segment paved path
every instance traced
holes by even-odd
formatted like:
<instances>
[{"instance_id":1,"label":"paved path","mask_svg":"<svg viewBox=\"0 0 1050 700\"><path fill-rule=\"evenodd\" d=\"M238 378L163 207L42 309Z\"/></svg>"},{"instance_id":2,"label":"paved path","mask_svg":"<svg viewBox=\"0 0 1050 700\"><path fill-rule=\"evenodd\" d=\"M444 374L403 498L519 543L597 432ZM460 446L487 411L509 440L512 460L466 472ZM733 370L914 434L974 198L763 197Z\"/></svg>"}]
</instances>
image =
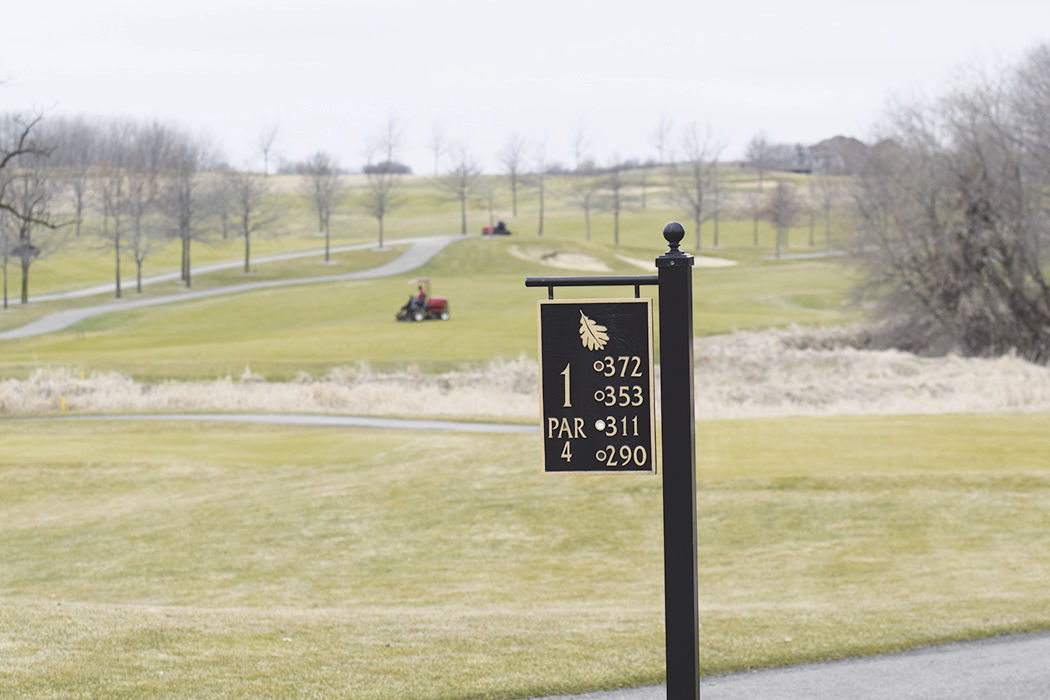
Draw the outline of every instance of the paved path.
<instances>
[{"instance_id":1,"label":"paved path","mask_svg":"<svg viewBox=\"0 0 1050 700\"><path fill-rule=\"evenodd\" d=\"M927 647L903 653L705 678L700 683L701 699L707 700L885 700L1042 700L1050 697L1050 634L1012 635L976 641ZM666 700L666 690L663 685L643 688L572 696L558 696L558 700Z\"/></svg>"},{"instance_id":2,"label":"paved path","mask_svg":"<svg viewBox=\"0 0 1050 700\"><path fill-rule=\"evenodd\" d=\"M0 418L0 422L17 421L62 420L94 421L105 420L183 421L208 421L317 427L355 428L430 431L517 434L539 434L539 426L534 424L498 423L428 419L408 419L385 417L313 414L229 413L151 413L147 414L57 414L38 416Z\"/></svg>"},{"instance_id":3,"label":"paved path","mask_svg":"<svg viewBox=\"0 0 1050 700\"><path fill-rule=\"evenodd\" d=\"M409 249L396 258L378 267L341 274L243 283L206 290L194 291L190 290L176 294L153 298L112 300L106 303L61 311L47 315L20 327L0 332L0 340L5 340L35 336L63 329L90 318L109 313L249 291L315 283L374 278L405 273L426 263L445 247L456 240L461 240L462 236L434 236L406 240L410 243ZM304 257L307 253L290 253L287 257ZM271 256L272 259L286 259L285 256ZM82 290L63 294L78 295ZM237 263L223 265L235 267ZM365 249L373 244L362 245ZM390 244L407 242L402 240Z\"/></svg>"},{"instance_id":4,"label":"paved path","mask_svg":"<svg viewBox=\"0 0 1050 700\"><path fill-rule=\"evenodd\" d=\"M115 295L115 283L110 282L102 284L68 291L36 295L31 298L32 302L43 302L87 297L105 294ZM252 262L253 266L257 264L323 256L323 249L308 250L253 257ZM201 275L224 270L243 268L243 259L205 264L194 266L193 273L195 277ZM174 271L144 277L142 283L143 287L180 280L180 273ZM369 242L332 247L329 252L333 254L378 248L375 242ZM385 241L386 246L393 247L412 244L427 240L427 237L413 237ZM124 285L123 289L127 290L129 285Z\"/></svg>"}]
</instances>

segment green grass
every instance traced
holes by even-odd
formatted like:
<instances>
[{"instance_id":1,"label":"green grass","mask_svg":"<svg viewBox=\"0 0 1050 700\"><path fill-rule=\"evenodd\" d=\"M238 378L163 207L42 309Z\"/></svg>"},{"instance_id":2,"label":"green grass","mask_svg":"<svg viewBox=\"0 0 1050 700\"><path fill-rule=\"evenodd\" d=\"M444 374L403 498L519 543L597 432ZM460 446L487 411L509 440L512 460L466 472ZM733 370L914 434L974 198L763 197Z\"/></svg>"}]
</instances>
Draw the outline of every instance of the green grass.
<instances>
[{"instance_id":1,"label":"green grass","mask_svg":"<svg viewBox=\"0 0 1050 700\"><path fill-rule=\"evenodd\" d=\"M279 428L64 422L12 424L18 435L7 444L15 460L0 459L4 484L0 632L6 660L0 672L0 694L138 696L160 694L405 698L502 696L597 684L629 665L628 682L653 682L660 676L659 628L651 624L660 577L650 565L617 573L617 563L653 562L660 539L646 510L655 502L656 480L615 480L603 486L584 479L545 480L536 470L536 450L519 438ZM635 603L607 610L622 584L638 592ZM628 483L645 495L611 507ZM580 578L577 557L601 579Z\"/></svg>"},{"instance_id":2,"label":"green grass","mask_svg":"<svg viewBox=\"0 0 1050 700\"><path fill-rule=\"evenodd\" d=\"M509 698L660 682L663 673L660 481L647 475L542 475L538 438L175 423L59 420L4 422L5 450L0 457L0 649L0 694L40 697L242 696L412 698ZM1050 628L1050 531L1047 415L718 420L698 424L702 670L706 674L902 649L929 643Z\"/></svg>"},{"instance_id":3,"label":"green grass","mask_svg":"<svg viewBox=\"0 0 1050 700\"><path fill-rule=\"evenodd\" d=\"M4 342L0 373L25 377L34 367L54 365L122 372L145 380L226 376L243 372L245 365L271 379L289 379L302 370L317 375L335 366L366 360L378 367L415 364L429 370L536 352L536 299L546 298L546 290L524 288L525 276L579 274L522 260L510 254L510 248L583 252L603 261L617 274L641 274L639 269L618 259L616 254L651 261L664 247L611 247L561 239L527 240L517 238L488 240L470 236L448 248L426 267L396 278L291 287L100 316L63 331L39 337ZM694 272L694 329L699 335L798 323L839 323L857 317L844 301L852 274L838 262L816 261L746 263L732 268L697 268ZM398 324L393 316L414 288L407 282L418 275L433 279L433 293L450 298L453 319L448 323ZM280 264L276 272L267 272L268 265L258 265L258 280L278 275L299 276L345 271L378 264L394 253L359 252L344 254L346 263L334 268L318 266L312 259ZM14 328L45 311L98 300L31 306L31 314L18 310L1 319L5 326ZM634 293L631 289L598 290L581 288L558 290L559 298ZM198 277L196 287L245 280L237 271ZM148 291L148 295L172 292L177 284Z\"/></svg>"},{"instance_id":4,"label":"green grass","mask_svg":"<svg viewBox=\"0 0 1050 700\"><path fill-rule=\"evenodd\" d=\"M1044 579L1050 572L1050 514L1045 507L1050 493L1050 476L1044 456L1050 447L1044 416L923 416L727 421L704 424L700 438L700 498L702 633L706 674L895 651L926 644L1050 628Z\"/></svg>"}]
</instances>

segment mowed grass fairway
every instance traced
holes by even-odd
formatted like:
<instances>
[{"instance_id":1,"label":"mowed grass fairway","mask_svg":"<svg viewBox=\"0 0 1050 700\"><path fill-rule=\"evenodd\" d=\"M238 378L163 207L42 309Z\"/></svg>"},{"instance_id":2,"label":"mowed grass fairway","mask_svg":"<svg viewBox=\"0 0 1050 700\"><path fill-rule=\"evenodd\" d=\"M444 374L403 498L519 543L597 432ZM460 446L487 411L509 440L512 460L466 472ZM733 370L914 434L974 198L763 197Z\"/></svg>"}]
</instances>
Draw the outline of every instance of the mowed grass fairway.
<instances>
[{"instance_id":1,"label":"mowed grass fairway","mask_svg":"<svg viewBox=\"0 0 1050 700\"><path fill-rule=\"evenodd\" d=\"M414 364L430 371L501 357L536 356L536 299L546 299L546 289L525 289L525 276L588 274L520 259L515 253L553 254L578 251L604 263L616 274L645 274L640 268L616 256L651 262L667 247L657 229L648 248L622 248L562 240L465 237L449 246L429 264L409 274L387 278L294 286L103 315L49 335L4 342L0 371L6 376L25 376L40 366L71 366L88 372L100 370L116 371L146 380L205 378L241 374L247 366L269 379L288 380L303 371L317 376L334 367L365 360L381 368ZM694 325L698 333L707 334L793 323L839 323L856 318L857 312L844 302L853 275L841 263L825 259L787 262L755 261L727 268L697 268L694 275ZM415 324L395 323L394 314L416 287L409 282L418 276L433 279L433 294L449 297L452 321ZM346 272L384 263L397 252L356 251L331 272ZM633 288L559 289L557 297L633 296ZM62 308L53 304L40 304L0 317L0 324L13 327L31 319L17 318ZM292 276L318 275L316 261L297 261ZM218 276L226 284L239 281L235 271ZM201 275L198 284L212 286L211 275ZM97 298L63 304L100 303ZM262 277L268 265L259 266Z\"/></svg>"},{"instance_id":2,"label":"mowed grass fairway","mask_svg":"<svg viewBox=\"0 0 1050 700\"><path fill-rule=\"evenodd\" d=\"M243 696L410 698L510 698L659 682L663 673L662 551L659 478L640 475L543 475L535 437L171 423L55 420L4 422L4 451L0 458L0 596L0 694L40 697ZM931 642L1050 627L1050 479L1046 416L830 417L698 423L702 665L705 674L911 647Z\"/></svg>"}]
</instances>

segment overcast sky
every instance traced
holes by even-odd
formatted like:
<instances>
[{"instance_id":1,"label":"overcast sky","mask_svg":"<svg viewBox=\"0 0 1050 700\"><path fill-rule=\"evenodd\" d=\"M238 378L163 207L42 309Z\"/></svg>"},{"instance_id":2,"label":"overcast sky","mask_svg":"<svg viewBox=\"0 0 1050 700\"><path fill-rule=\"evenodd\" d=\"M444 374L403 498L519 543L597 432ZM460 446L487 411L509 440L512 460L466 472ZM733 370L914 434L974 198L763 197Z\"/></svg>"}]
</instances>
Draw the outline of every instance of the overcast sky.
<instances>
[{"instance_id":1,"label":"overcast sky","mask_svg":"<svg viewBox=\"0 0 1050 700\"><path fill-rule=\"evenodd\" d=\"M749 139L762 130L774 141L810 143L838 134L867 138L891 96L908 98L939 92L961 65L1011 63L1040 41L1050 41L1050 3L1046 0L602 0L530 0L523 2L492 0L38 0L7 4L1 16L5 29L0 47L0 110L158 118L210 134L233 164L261 167L253 147L266 127L278 127L277 151L294 160L324 148L351 169L362 166L365 141L392 115L406 125L403 159L418 172L431 173L434 163L427 144L435 127L466 145L486 170L498 169L498 153L512 132L545 144L548 158L571 166L571 142L582 124L596 160L655 157L652 135L663 114L680 127L692 122L709 126L726 144L725 157L740 158Z\"/></svg>"}]
</instances>

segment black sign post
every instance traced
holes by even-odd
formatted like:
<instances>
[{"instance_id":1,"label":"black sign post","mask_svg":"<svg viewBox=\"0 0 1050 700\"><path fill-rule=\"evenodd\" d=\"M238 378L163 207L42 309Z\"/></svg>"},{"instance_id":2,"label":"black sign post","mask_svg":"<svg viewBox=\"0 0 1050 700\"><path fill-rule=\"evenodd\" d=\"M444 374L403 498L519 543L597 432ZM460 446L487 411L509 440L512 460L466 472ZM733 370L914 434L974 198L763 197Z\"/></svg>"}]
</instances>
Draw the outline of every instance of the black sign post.
<instances>
[{"instance_id":1,"label":"black sign post","mask_svg":"<svg viewBox=\"0 0 1050 700\"><path fill-rule=\"evenodd\" d=\"M681 224L672 221L663 231L670 249L656 260L659 281L662 414L664 551L665 567L665 619L667 682L667 698L699 698L699 645L697 509L696 503L695 426L693 366L692 256L678 250L685 232Z\"/></svg>"},{"instance_id":2,"label":"black sign post","mask_svg":"<svg viewBox=\"0 0 1050 700\"><path fill-rule=\"evenodd\" d=\"M656 260L657 276L613 276L526 278L526 287L547 287L550 300L556 286L634 286L636 298L641 285L659 285L659 304L661 388L666 660L668 698L699 700L699 633L695 439L693 392L692 256L678 249L685 232L680 223L671 222L662 231L670 249ZM549 445L558 431L572 450L571 436L578 429L590 436L589 428L610 423L605 418L613 417L619 426L628 425L633 429L631 408L641 407L622 406L623 413L604 417L557 415L557 406L550 406L552 414L547 414L549 397L561 395L563 403L577 401L570 382L577 373L571 360L548 360L543 357L545 343L541 304L541 363L555 367L545 367L541 376L544 411L544 444ZM625 368L623 377L608 385L616 399L631 404L634 385ZM594 389L590 398L598 404L608 401L609 391ZM596 358L592 370L603 375L611 365L602 356L600 369ZM620 367L620 356L633 357L633 345L615 356L614 366ZM582 339L588 325L583 318L574 317L572 322L582 324L579 332ZM581 308L579 314L597 325L608 325L597 321ZM565 307L579 306L580 302L570 302ZM551 459L545 448L545 462Z\"/></svg>"}]
</instances>

